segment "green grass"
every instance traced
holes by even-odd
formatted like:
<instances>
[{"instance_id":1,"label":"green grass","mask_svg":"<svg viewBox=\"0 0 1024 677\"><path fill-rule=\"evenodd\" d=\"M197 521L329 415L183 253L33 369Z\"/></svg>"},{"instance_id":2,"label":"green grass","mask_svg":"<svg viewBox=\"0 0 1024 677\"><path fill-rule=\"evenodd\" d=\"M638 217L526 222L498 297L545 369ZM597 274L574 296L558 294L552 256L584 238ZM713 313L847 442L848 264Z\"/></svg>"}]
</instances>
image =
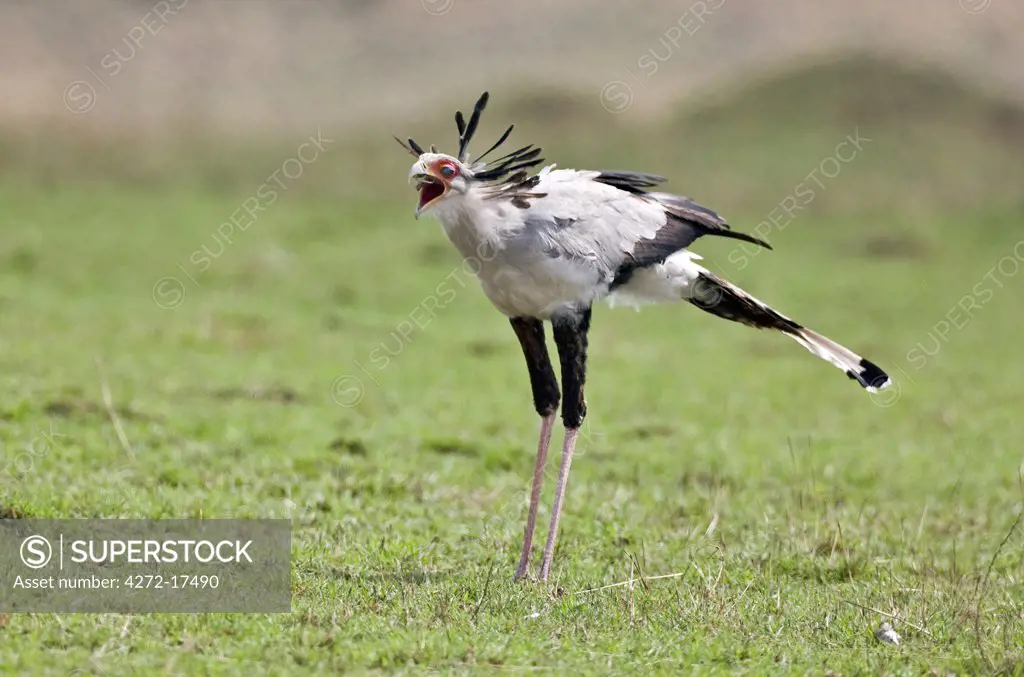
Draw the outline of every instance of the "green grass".
<instances>
[{"instance_id":1,"label":"green grass","mask_svg":"<svg viewBox=\"0 0 1024 677\"><path fill-rule=\"evenodd\" d=\"M57 173L48 182L28 167L0 181L0 447L6 464L46 431L58 433L20 471L3 475L0 509L6 517L288 517L294 522L291 615L107 616L36 614L0 616L0 668L6 674L316 674L381 670L517 673L894 674L1024 672L1022 532L1011 530L1021 510L1020 277L989 272L1020 240L1021 203L1011 189L1011 154L974 115L829 117L830 111L808 112L795 97L790 108L769 101L776 124L704 112L681 123L688 147L675 154L640 130L618 129L612 139L530 130L561 163L627 167L679 177L670 185L722 210L740 228L751 230L857 125L874 141L790 225L770 236L776 248L739 269L731 242L699 242L709 264L793 317L867 354L888 368L900 384L894 398L873 398L787 340L726 323L684 306L595 312L586 429L573 470L551 583L513 584L537 423L518 346L506 321L489 306L431 221L413 221L406 158L392 149L367 171L393 179L359 201L310 188L361 166L340 144L201 273L188 259L288 153L253 161L255 182L204 187L192 176L131 183ZM935 349L936 327L966 295L979 303L923 362L908 352ZM871 636L882 617L864 606L900 615L924 631L898 622L902 646L882 645ZM154 303L153 284L168 275L184 282L184 299L172 310ZM132 451L123 449L101 397L107 384ZM544 537L556 462L552 458L538 533ZM446 291L432 319L416 309L443 284ZM638 566L644 576L679 576L594 591L630 578ZM965 184L977 172L998 178ZM595 129L613 119L594 115Z\"/></svg>"}]
</instances>

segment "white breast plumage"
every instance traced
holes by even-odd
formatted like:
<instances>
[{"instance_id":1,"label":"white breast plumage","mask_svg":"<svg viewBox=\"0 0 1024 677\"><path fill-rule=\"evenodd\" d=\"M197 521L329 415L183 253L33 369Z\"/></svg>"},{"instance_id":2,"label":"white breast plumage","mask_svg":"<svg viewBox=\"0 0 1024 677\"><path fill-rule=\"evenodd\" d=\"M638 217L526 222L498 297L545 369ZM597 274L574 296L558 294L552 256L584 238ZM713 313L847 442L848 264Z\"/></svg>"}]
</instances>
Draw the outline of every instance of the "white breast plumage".
<instances>
[{"instance_id":1,"label":"white breast plumage","mask_svg":"<svg viewBox=\"0 0 1024 677\"><path fill-rule=\"evenodd\" d=\"M583 257L567 258L562 250L551 246L543 231L531 226L525 218L530 211L512 207L503 202L481 200L468 196L465 200L439 210L438 216L449 239L463 256L467 268L475 272L486 295L496 308L509 317L528 317L549 318L560 309L590 304L607 290L600 283L605 276L594 262Z\"/></svg>"}]
</instances>

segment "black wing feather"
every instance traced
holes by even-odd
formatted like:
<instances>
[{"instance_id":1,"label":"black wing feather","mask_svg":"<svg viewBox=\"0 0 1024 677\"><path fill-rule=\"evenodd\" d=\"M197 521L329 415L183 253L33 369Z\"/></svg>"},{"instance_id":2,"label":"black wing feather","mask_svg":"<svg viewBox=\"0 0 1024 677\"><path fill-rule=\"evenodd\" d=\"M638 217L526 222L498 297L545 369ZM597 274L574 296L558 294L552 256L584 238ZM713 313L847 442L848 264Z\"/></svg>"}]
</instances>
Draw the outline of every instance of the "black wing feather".
<instances>
[{"instance_id":1,"label":"black wing feather","mask_svg":"<svg viewBox=\"0 0 1024 677\"><path fill-rule=\"evenodd\" d=\"M772 250L770 244L752 235L732 230L726 220L715 212L701 205L686 197L662 193L649 193L647 199L655 199L664 207L669 218L666 227L674 227L678 230L684 226L672 224L686 224L688 228L695 229L696 234L680 248L687 246L697 237L704 235L715 235L745 241Z\"/></svg>"},{"instance_id":2,"label":"black wing feather","mask_svg":"<svg viewBox=\"0 0 1024 677\"><path fill-rule=\"evenodd\" d=\"M626 283L637 269L662 263L671 255L690 246L697 239L705 235L714 235L748 242L772 250L767 242L748 234L731 230L726 220L715 212L686 197L664 193L648 193L641 188L654 184L654 180L660 178L652 175L611 172L611 179L602 181L636 195L641 199L654 200L665 209L666 223L651 238L639 240L617 271L611 285L612 289Z\"/></svg>"},{"instance_id":3,"label":"black wing feather","mask_svg":"<svg viewBox=\"0 0 1024 677\"><path fill-rule=\"evenodd\" d=\"M643 190L665 182L666 178L656 175L644 173L621 171L602 171L594 180L634 194L642 194L647 191Z\"/></svg>"}]
</instances>

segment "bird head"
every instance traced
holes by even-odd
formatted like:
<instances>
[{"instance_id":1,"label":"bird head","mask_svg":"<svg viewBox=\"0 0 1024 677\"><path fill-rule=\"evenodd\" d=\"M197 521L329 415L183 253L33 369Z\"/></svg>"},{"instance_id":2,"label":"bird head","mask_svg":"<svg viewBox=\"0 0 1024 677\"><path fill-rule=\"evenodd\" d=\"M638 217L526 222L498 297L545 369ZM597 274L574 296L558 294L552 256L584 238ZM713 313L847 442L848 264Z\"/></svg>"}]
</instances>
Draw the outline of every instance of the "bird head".
<instances>
[{"instance_id":1,"label":"bird head","mask_svg":"<svg viewBox=\"0 0 1024 677\"><path fill-rule=\"evenodd\" d=\"M410 170L409 181L415 180L420 197L416 210L416 217L445 201L463 195L467 192L473 175L471 169L457 158L443 153L428 152L421 154Z\"/></svg>"},{"instance_id":2,"label":"bird head","mask_svg":"<svg viewBox=\"0 0 1024 677\"><path fill-rule=\"evenodd\" d=\"M420 197L415 213L417 218L423 213L430 210L436 213L436 208L442 205L452 205L463 197L475 184L500 185L502 181L510 181L513 186L526 177L526 170L544 162L540 156L541 150L530 145L513 151L500 158L484 163L482 159L503 145L515 127L511 124L491 147L471 162L469 155L469 144L475 134L483 111L489 99L489 94L485 91L478 100L467 123L461 111L455 113L455 120L459 135L459 148L456 156L439 153L433 145L426 151L410 137L405 143L399 137L394 138L407 152L417 158L409 173L409 181L415 178Z\"/></svg>"}]
</instances>

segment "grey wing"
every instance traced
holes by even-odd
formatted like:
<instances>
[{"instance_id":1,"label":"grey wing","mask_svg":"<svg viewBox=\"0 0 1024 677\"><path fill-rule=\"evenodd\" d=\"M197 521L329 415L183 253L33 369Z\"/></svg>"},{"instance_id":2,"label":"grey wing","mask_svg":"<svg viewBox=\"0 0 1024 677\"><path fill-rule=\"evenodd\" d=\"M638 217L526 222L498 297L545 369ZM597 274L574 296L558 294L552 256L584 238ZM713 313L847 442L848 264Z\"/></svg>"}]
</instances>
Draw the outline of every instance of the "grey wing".
<instances>
[{"instance_id":1,"label":"grey wing","mask_svg":"<svg viewBox=\"0 0 1024 677\"><path fill-rule=\"evenodd\" d=\"M541 171L536 191L545 194L542 198L530 201L529 208L522 213L524 225L534 241L549 257L563 259L595 270L603 281L610 282L639 239L655 237L665 225L667 218L664 208L653 201L645 199L624 189L627 184L639 187L638 182L648 183L655 178L644 175L641 179L620 172L611 179L617 185L595 180L601 173L578 170Z\"/></svg>"},{"instance_id":2,"label":"grey wing","mask_svg":"<svg viewBox=\"0 0 1024 677\"><path fill-rule=\"evenodd\" d=\"M726 220L715 212L695 202L687 197L665 193L647 193L646 198L655 200L663 206L669 218L666 226L677 235L679 240L686 240L682 247L688 246L697 238L704 235L713 235L737 239L771 249L768 243L752 235L732 230Z\"/></svg>"},{"instance_id":3,"label":"grey wing","mask_svg":"<svg viewBox=\"0 0 1024 677\"><path fill-rule=\"evenodd\" d=\"M621 171L603 171L596 174L592 180L614 187L643 199L653 200L663 207L668 218L663 231L654 238L659 243L651 246L659 250L679 242L674 252L687 246L700 236L711 234L747 241L771 249L767 243L755 237L742 233L732 231L726 220L715 212L695 202L687 197L661 192L649 192L645 190L667 181L664 177L645 173Z\"/></svg>"},{"instance_id":4,"label":"grey wing","mask_svg":"<svg viewBox=\"0 0 1024 677\"><path fill-rule=\"evenodd\" d=\"M755 237L731 230L726 220L716 213L686 197L662 192L647 192L647 189L665 181L664 177L643 173L616 171L605 171L596 174L593 180L616 188L629 194L632 198L652 201L660 205L665 211L664 224L650 237L641 237L635 240L625 259L619 267L612 283L613 288L626 282L635 270L662 262L670 255L689 246L698 238L704 235L714 235L738 239L771 249L769 244Z\"/></svg>"},{"instance_id":5,"label":"grey wing","mask_svg":"<svg viewBox=\"0 0 1024 677\"><path fill-rule=\"evenodd\" d=\"M698 238L705 235L721 236L748 242L770 249L769 243L750 235L731 230L726 220L713 211L686 197L665 193L646 193L639 197L657 202L663 207L666 215L666 223L650 238L642 238L637 241L624 262L617 270L611 285L613 289L627 282L635 270L660 263L673 254L688 247Z\"/></svg>"},{"instance_id":6,"label":"grey wing","mask_svg":"<svg viewBox=\"0 0 1024 677\"><path fill-rule=\"evenodd\" d=\"M537 190L546 194L544 198L534 202L526 217L527 225L547 243L545 249L551 256L590 261L598 266L612 289L626 282L635 270L664 262L671 255L691 245L697 238L708 234L734 238L769 248L768 244L755 237L731 230L725 220L716 213L683 196L644 190L665 180L655 175L629 172L592 172L572 170L559 170L548 173L542 172Z\"/></svg>"}]
</instances>

